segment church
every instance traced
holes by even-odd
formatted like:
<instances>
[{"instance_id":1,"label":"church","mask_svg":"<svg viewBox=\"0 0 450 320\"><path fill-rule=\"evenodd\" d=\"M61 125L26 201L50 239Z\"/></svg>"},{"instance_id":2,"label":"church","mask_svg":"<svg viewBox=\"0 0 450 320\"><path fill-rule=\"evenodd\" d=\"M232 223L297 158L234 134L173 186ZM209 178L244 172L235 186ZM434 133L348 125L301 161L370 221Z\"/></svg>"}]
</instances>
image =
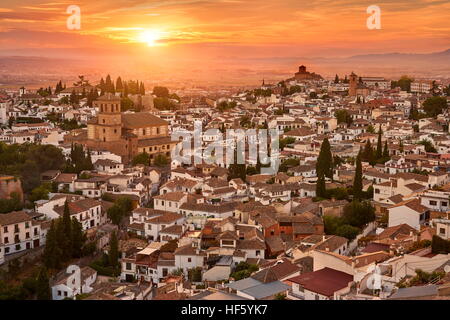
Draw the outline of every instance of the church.
<instances>
[{"instance_id":1,"label":"church","mask_svg":"<svg viewBox=\"0 0 450 320\"><path fill-rule=\"evenodd\" d=\"M177 142L171 140L168 129L168 123L148 112L125 113L121 112L120 98L112 94L108 93L96 99L93 104L98 111L97 116L88 122L87 129L87 136L85 141L77 141L77 143L81 143L94 150L106 150L121 156L124 163L128 163L137 155L144 152L150 155L151 160L155 159L156 155L162 154L169 158L172 147L176 145Z\"/></svg>"},{"instance_id":2,"label":"church","mask_svg":"<svg viewBox=\"0 0 450 320\"><path fill-rule=\"evenodd\" d=\"M365 97L369 95L370 93L370 89L363 83L362 79L357 76L354 72L352 72L349 77L349 96L353 97L357 97L360 96Z\"/></svg>"}]
</instances>

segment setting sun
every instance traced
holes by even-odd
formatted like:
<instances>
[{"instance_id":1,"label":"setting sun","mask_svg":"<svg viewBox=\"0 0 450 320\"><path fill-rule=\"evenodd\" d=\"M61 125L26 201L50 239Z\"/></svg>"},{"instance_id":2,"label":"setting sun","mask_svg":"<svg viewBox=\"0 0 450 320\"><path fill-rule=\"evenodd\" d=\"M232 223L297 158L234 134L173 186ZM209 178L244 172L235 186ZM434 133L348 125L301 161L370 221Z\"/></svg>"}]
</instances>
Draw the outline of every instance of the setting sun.
<instances>
[{"instance_id":1,"label":"setting sun","mask_svg":"<svg viewBox=\"0 0 450 320\"><path fill-rule=\"evenodd\" d=\"M139 41L147 43L148 46L153 46L157 45L157 41L161 39L161 32L157 30L145 30L147 31L143 31L139 36Z\"/></svg>"}]
</instances>

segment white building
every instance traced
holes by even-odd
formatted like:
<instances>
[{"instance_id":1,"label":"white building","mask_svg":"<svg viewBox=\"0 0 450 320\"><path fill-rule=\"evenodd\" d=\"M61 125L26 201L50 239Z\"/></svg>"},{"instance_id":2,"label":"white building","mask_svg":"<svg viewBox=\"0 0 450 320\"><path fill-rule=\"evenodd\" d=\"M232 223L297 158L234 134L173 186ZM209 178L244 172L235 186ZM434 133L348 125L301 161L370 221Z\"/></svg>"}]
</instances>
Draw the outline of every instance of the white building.
<instances>
[{"instance_id":1,"label":"white building","mask_svg":"<svg viewBox=\"0 0 450 320\"><path fill-rule=\"evenodd\" d=\"M71 299L75 298L77 294L89 293L93 290L92 286L95 282L97 278L97 271L87 266L80 269L77 265L70 265L63 273L59 275L53 283L51 288L52 294L52 299L55 300Z\"/></svg>"},{"instance_id":2,"label":"white building","mask_svg":"<svg viewBox=\"0 0 450 320\"><path fill-rule=\"evenodd\" d=\"M388 209L389 213L388 227L396 226L402 224L407 224L412 227L419 231L420 230L420 226L425 224L429 219L429 209L421 204L419 199L413 199L406 201L402 202Z\"/></svg>"}]
</instances>

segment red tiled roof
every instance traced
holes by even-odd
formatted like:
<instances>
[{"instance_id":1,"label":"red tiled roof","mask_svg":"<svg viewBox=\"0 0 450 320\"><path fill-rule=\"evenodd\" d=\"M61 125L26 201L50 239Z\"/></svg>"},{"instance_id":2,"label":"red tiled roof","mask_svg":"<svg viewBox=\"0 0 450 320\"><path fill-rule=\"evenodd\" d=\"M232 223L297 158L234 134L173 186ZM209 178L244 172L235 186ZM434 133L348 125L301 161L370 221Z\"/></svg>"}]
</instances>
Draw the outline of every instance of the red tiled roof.
<instances>
[{"instance_id":1,"label":"red tiled roof","mask_svg":"<svg viewBox=\"0 0 450 320\"><path fill-rule=\"evenodd\" d=\"M308 290L328 297L333 296L335 292L347 287L350 282L353 281L353 275L348 274L343 272L326 267L320 270L313 272L306 273L299 276L294 277L287 280L299 284L304 288Z\"/></svg>"}]
</instances>

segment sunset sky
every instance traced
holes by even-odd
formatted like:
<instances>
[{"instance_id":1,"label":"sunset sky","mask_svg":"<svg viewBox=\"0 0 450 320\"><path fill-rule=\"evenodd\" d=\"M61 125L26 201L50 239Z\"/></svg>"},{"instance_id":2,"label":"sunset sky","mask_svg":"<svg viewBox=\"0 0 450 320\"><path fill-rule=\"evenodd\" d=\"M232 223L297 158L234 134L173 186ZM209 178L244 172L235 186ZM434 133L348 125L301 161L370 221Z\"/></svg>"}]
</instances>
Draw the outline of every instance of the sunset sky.
<instances>
[{"instance_id":1,"label":"sunset sky","mask_svg":"<svg viewBox=\"0 0 450 320\"><path fill-rule=\"evenodd\" d=\"M399 52L426 53L450 49L450 0L389 0L385 1L341 0L328 1L320 0L175 0L162 1L156 0L89 0L67 1L2 0L0 4L0 54L55 55L86 55L95 54L113 56L127 55L131 52L137 56L186 59L233 58L258 60L305 56L328 57L340 57L371 53ZM374 4L381 7L381 30L368 30L366 26L367 7ZM78 5L81 9L81 30L67 30L66 23L68 16L66 10L69 5Z\"/></svg>"}]
</instances>

